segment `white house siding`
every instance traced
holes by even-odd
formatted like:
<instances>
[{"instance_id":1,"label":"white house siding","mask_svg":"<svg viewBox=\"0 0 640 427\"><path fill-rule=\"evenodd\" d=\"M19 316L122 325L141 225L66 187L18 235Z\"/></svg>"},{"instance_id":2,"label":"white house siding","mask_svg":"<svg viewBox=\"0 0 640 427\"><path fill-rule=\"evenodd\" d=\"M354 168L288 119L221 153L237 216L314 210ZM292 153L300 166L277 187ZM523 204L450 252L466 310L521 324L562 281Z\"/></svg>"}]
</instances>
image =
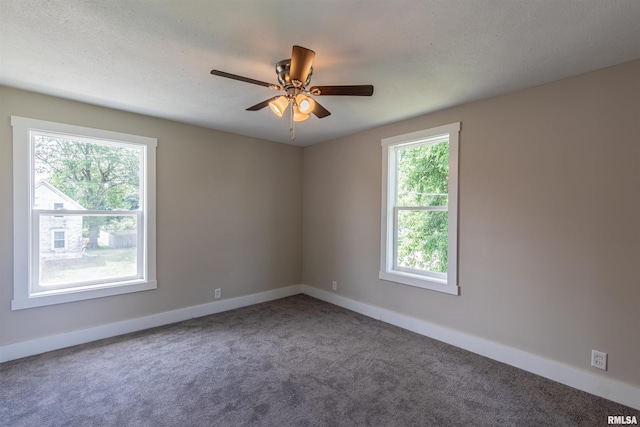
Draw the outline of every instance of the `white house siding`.
<instances>
[{"instance_id":1,"label":"white house siding","mask_svg":"<svg viewBox=\"0 0 640 427\"><path fill-rule=\"evenodd\" d=\"M39 248L41 260L67 259L82 258L82 216L58 216L40 215L40 237ZM34 204L36 209L55 209L57 204L62 204L63 209L80 210L85 210L82 206L78 204L52 185L45 181L40 181L35 185L34 199ZM64 248L54 248L54 242L53 238L56 231L64 231L65 237L65 243Z\"/></svg>"},{"instance_id":2,"label":"white house siding","mask_svg":"<svg viewBox=\"0 0 640 427\"><path fill-rule=\"evenodd\" d=\"M57 216L53 217L47 216L40 216L40 252L41 260L82 258L82 217L78 216ZM54 248L53 241L55 231L64 231L65 235L65 248Z\"/></svg>"}]
</instances>

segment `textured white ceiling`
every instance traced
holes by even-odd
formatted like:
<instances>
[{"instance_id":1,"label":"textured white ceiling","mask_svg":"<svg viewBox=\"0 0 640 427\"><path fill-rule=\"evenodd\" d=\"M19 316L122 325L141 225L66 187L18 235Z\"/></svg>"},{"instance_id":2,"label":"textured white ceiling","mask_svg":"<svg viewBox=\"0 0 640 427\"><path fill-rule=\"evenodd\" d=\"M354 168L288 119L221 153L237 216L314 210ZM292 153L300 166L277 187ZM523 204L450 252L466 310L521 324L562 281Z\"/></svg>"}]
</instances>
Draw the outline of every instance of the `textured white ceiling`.
<instances>
[{"instance_id":1,"label":"textured white ceiling","mask_svg":"<svg viewBox=\"0 0 640 427\"><path fill-rule=\"evenodd\" d=\"M276 84L275 63L291 56L292 45L297 44L316 51L312 85L373 84L376 88L373 97L318 97L319 102L333 114L323 119L312 118L296 125L297 145L308 145L443 108L556 80L640 57L640 1L636 0L312 0L143 1L127 0L0 0L0 84L290 144L289 119L276 117L267 109L250 113L244 109L277 94L270 89L209 75L213 68Z\"/></svg>"}]
</instances>

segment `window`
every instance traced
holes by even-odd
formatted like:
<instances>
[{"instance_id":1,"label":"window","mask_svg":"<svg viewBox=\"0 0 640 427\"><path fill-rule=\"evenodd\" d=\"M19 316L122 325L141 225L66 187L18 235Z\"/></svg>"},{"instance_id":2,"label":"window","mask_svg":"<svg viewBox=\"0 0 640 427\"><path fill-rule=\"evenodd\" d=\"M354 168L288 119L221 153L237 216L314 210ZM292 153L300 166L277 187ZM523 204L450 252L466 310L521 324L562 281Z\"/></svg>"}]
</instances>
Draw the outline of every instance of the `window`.
<instances>
[{"instance_id":1,"label":"window","mask_svg":"<svg viewBox=\"0 0 640 427\"><path fill-rule=\"evenodd\" d=\"M54 250L57 249L64 249L65 247L65 231L63 230L57 231L59 230L52 230L52 247Z\"/></svg>"},{"instance_id":2,"label":"window","mask_svg":"<svg viewBox=\"0 0 640 427\"><path fill-rule=\"evenodd\" d=\"M381 260L380 279L457 295L459 291L457 280L457 190L458 138L460 122L439 127L383 139L382 143L383 157Z\"/></svg>"},{"instance_id":3,"label":"window","mask_svg":"<svg viewBox=\"0 0 640 427\"><path fill-rule=\"evenodd\" d=\"M133 135L12 116L14 147L14 293L12 309L22 309L153 289L157 287L155 273L155 163L156 139Z\"/></svg>"}]
</instances>

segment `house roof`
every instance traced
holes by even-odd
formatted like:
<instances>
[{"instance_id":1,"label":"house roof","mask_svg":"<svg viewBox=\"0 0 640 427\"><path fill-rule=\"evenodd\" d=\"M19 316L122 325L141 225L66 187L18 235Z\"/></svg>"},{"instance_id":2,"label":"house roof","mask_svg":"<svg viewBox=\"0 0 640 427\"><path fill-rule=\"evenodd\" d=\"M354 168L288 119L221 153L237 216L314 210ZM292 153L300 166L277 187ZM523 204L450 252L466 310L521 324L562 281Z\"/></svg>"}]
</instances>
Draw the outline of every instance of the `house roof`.
<instances>
[{"instance_id":1,"label":"house roof","mask_svg":"<svg viewBox=\"0 0 640 427\"><path fill-rule=\"evenodd\" d=\"M276 118L267 108L251 113L244 110L276 94L267 88L210 75L211 68L276 84L275 63L291 56L292 45L297 44L316 51L312 85L369 84L376 86L372 97L318 97L321 104L333 113L324 119L312 118L296 125L297 145L308 145L456 105L525 88L640 58L640 0L563 0L536 1L524 0L340 0L145 1L113 0L107 2L19 0L0 1L0 84L290 144L289 118Z\"/></svg>"},{"instance_id":2,"label":"house roof","mask_svg":"<svg viewBox=\"0 0 640 427\"><path fill-rule=\"evenodd\" d=\"M81 210L87 210L77 202L69 197L56 187L45 180L40 180L35 184L34 188L36 192L40 189L45 189L55 194L59 199L64 201L66 209Z\"/></svg>"}]
</instances>

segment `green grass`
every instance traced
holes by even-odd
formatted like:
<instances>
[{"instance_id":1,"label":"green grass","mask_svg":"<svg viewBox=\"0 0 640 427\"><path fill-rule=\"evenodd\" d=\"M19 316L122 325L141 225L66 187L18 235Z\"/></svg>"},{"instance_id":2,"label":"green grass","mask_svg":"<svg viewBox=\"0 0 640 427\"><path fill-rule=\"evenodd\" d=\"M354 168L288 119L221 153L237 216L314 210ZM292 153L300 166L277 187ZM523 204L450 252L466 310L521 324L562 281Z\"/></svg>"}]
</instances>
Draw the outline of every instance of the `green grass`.
<instances>
[{"instance_id":1,"label":"green grass","mask_svg":"<svg viewBox=\"0 0 640 427\"><path fill-rule=\"evenodd\" d=\"M78 282L130 276L136 274L136 248L110 249L112 248L99 248L101 249L86 250L82 258L67 260L47 260L42 267L40 284L42 285Z\"/></svg>"}]
</instances>

